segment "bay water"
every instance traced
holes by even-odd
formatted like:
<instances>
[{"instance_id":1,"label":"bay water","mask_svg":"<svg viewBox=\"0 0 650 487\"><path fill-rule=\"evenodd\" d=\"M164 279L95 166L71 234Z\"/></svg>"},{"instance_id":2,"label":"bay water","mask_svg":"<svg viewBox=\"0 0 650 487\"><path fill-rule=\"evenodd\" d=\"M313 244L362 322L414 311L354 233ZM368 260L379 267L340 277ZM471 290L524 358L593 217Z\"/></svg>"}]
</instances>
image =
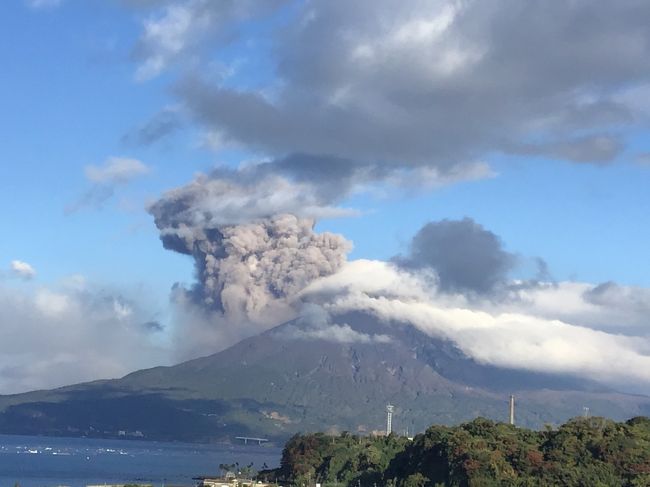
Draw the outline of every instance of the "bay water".
<instances>
[{"instance_id":1,"label":"bay water","mask_svg":"<svg viewBox=\"0 0 650 487\"><path fill-rule=\"evenodd\" d=\"M113 440L78 438L65 438L0 435L0 487L13 487L17 482L22 487L53 487L58 486L81 487L92 485L135 483L148 483L157 486L191 486L195 484L193 477L219 474L219 464L238 462L243 466L253 463L253 468L259 471L263 466L274 467L279 466L281 447L265 444L195 444L154 442L130 440Z\"/></svg>"}]
</instances>

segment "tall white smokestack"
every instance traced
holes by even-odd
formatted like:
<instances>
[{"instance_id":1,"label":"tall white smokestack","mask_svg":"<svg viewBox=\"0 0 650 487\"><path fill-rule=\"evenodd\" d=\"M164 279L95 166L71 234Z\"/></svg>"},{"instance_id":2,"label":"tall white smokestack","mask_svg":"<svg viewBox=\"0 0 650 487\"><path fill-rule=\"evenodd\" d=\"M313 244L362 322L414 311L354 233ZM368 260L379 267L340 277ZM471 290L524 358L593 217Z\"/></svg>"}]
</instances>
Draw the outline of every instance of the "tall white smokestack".
<instances>
[{"instance_id":1,"label":"tall white smokestack","mask_svg":"<svg viewBox=\"0 0 650 487\"><path fill-rule=\"evenodd\" d=\"M515 408L515 400L514 395L510 395L509 406L509 422L512 426L513 425L515 424L515 418L514 414Z\"/></svg>"}]
</instances>

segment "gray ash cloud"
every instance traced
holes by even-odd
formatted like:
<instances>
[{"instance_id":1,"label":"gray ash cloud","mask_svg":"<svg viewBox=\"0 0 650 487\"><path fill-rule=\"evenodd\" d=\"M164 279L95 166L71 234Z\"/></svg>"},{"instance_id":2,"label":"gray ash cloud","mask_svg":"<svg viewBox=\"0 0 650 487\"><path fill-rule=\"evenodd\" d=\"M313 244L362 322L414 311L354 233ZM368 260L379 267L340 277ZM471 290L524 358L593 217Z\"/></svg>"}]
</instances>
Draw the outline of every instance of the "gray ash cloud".
<instances>
[{"instance_id":1,"label":"gray ash cloud","mask_svg":"<svg viewBox=\"0 0 650 487\"><path fill-rule=\"evenodd\" d=\"M193 302L209 310L221 312L234 320L259 318L266 308L277 301L289 302L293 296L315 279L338 272L352 245L340 235L314 232L314 219L286 213L275 214L273 201L267 201L230 180L220 179L214 177L199 179L186 186L167 193L150 208L165 248L194 257L197 282L188 292ZM236 213L239 217L248 216L248 221L235 221Z\"/></svg>"}]
</instances>

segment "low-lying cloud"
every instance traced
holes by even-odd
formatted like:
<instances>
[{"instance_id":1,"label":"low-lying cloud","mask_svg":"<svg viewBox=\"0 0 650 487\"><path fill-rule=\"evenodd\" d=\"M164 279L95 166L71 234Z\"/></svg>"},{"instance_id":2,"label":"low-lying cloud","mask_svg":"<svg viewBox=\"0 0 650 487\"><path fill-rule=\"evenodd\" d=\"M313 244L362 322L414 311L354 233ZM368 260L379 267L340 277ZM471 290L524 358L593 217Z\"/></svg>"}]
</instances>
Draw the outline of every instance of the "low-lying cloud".
<instances>
[{"instance_id":1,"label":"low-lying cloud","mask_svg":"<svg viewBox=\"0 0 650 487\"><path fill-rule=\"evenodd\" d=\"M342 344L368 344L373 343L378 344L382 343L386 344L391 342L391 338L385 334L370 334L353 329L349 324L333 322L332 316L324 307L311 303L304 303L300 309L299 316L293 323L284 326L274 332L274 336L289 340L326 341Z\"/></svg>"},{"instance_id":2,"label":"low-lying cloud","mask_svg":"<svg viewBox=\"0 0 650 487\"><path fill-rule=\"evenodd\" d=\"M361 343L365 344L372 343L390 343L391 338L384 334L372 334L362 333L355 330L348 324L338 325L340 324L331 324L321 328L316 328L303 330L289 327L284 331L283 336L288 339L329 341L337 343L346 344Z\"/></svg>"},{"instance_id":3,"label":"low-lying cloud","mask_svg":"<svg viewBox=\"0 0 650 487\"><path fill-rule=\"evenodd\" d=\"M89 285L83 279L75 278L54 286L18 290L0 284L0 389L2 394L23 392L29 390L61 386L101 378L116 378L140 368L169 363L167 354L159 344L156 333L147 323L152 318L136 304L136 300Z\"/></svg>"},{"instance_id":4,"label":"low-lying cloud","mask_svg":"<svg viewBox=\"0 0 650 487\"><path fill-rule=\"evenodd\" d=\"M620 307L626 302L619 299L594 305L589 296L597 287L586 284L574 285L569 283L541 286L532 293L527 291L520 296L501 301L468 299L465 295L440 292L427 278L385 262L360 260L348 263L339 273L313 283L302 294L304 299L317 303L334 315L355 311L371 313L384 323L409 323L431 336L451 341L468 356L482 363L501 367L580 376L634 390L650 391L650 339L645 311L650 299L639 309L626 315L620 313ZM601 313L617 318L616 326L608 329L603 326ZM646 290L631 290L624 293L641 294L648 298ZM566 302L574 302L574 308L567 313Z\"/></svg>"}]
</instances>

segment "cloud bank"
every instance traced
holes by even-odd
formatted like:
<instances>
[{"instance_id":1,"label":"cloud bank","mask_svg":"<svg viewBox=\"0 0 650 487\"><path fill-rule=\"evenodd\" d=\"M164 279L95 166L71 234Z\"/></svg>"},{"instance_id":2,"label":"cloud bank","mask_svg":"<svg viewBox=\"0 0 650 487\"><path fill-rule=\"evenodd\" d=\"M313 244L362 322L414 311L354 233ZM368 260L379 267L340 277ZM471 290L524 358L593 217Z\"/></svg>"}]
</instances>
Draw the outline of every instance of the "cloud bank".
<instances>
[{"instance_id":1,"label":"cloud bank","mask_svg":"<svg viewBox=\"0 0 650 487\"><path fill-rule=\"evenodd\" d=\"M590 295L602 293L602 286L568 283L540 286L533 291L514 293L504 300L466 298L463 294L449 294L431 284L431 280L415 271L407 271L387 262L359 260L348 263L338 274L313 282L302 294L303 299L320 304L326 310L335 315L353 311L366 311L386 323L409 323L433 337L449 340L468 356L482 363L503 367L584 377L631 390L648 392L650 388L650 333L645 309L650 303L647 290L617 287L610 299L594 302ZM630 295L643 299L643 304L625 313L620 313L630 302ZM616 320L606 325L608 319Z\"/></svg>"},{"instance_id":2,"label":"cloud bank","mask_svg":"<svg viewBox=\"0 0 650 487\"><path fill-rule=\"evenodd\" d=\"M150 328L151 317L136 304L136 300L86 283L84 279L76 277L54 286L41 286L32 290L17 290L0 284L0 392L4 394L43 388L49 388L102 378L120 377L136 369L169 362L167 354L158 343L155 330Z\"/></svg>"},{"instance_id":3,"label":"cloud bank","mask_svg":"<svg viewBox=\"0 0 650 487\"><path fill-rule=\"evenodd\" d=\"M439 174L456 173L492 153L559 159L580 163L604 164L615 160L627 147L622 128L638 127L647 122L647 112L635 100L650 84L647 59L650 34L643 20L650 14L650 5L637 0L615 2L582 0L556 3L485 0L406 0L396 4L388 0L332 1L319 0L299 3L289 9L285 1L212 2L193 0L169 2L149 2L153 15L143 23L137 58L140 62L136 75L143 80L180 65L182 75L175 88L177 100L200 127L225 144L233 144L278 160L297 153L347 161L351 174L372 173L367 167L382 168L385 178L397 169L434 168ZM272 71L272 76L260 75L260 87L234 87L221 72L202 68L220 60L222 49L237 46L241 53L237 62L256 62L247 49L272 44L262 70ZM266 26L261 37L246 27L252 21ZM273 22L278 16L287 18L278 29Z\"/></svg>"}]
</instances>

